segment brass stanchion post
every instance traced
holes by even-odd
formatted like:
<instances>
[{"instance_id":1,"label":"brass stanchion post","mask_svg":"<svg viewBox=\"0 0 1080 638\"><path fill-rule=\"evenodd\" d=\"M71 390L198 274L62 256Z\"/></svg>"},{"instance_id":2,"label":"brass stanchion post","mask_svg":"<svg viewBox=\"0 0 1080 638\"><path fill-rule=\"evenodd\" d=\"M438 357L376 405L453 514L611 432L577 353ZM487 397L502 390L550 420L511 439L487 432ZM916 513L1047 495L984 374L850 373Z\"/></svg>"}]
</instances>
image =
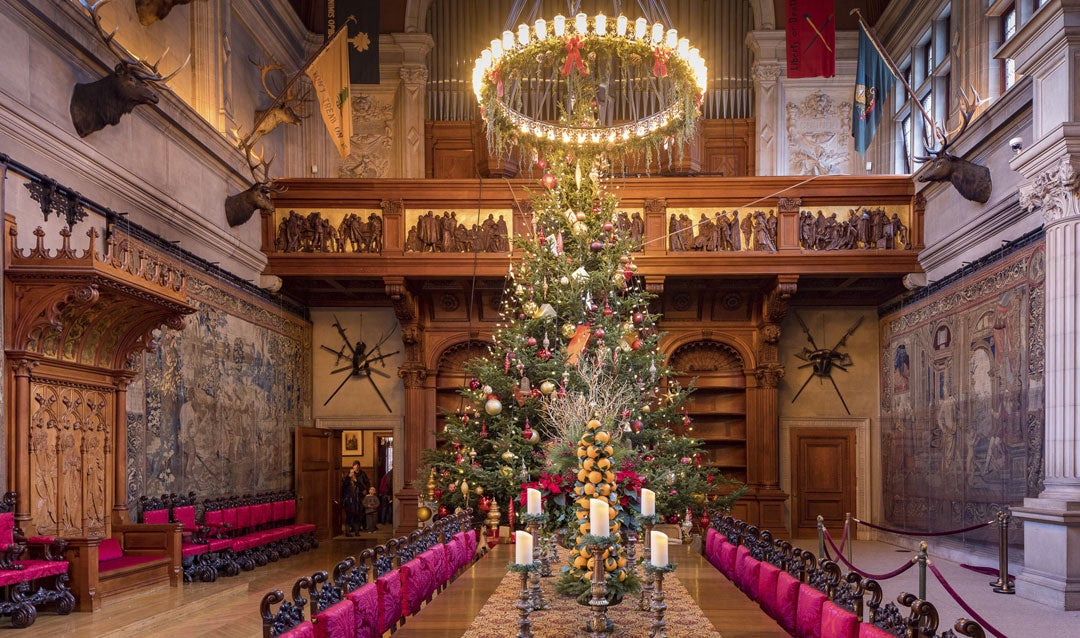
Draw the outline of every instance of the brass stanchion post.
<instances>
[{"instance_id":1,"label":"brass stanchion post","mask_svg":"<svg viewBox=\"0 0 1080 638\"><path fill-rule=\"evenodd\" d=\"M922 601L926 599L926 576L928 559L927 552L927 543L920 540L919 551L916 559L919 565L919 597Z\"/></svg>"},{"instance_id":2,"label":"brass stanchion post","mask_svg":"<svg viewBox=\"0 0 1080 638\"><path fill-rule=\"evenodd\" d=\"M852 516L850 512L845 513L845 521L846 541L845 552L848 563L853 564L853 545L854 537L851 527Z\"/></svg>"},{"instance_id":3,"label":"brass stanchion post","mask_svg":"<svg viewBox=\"0 0 1080 638\"><path fill-rule=\"evenodd\" d=\"M818 514L817 519L818 545L819 550L818 555L819 560L825 557L824 525L823 516Z\"/></svg>"},{"instance_id":4,"label":"brass stanchion post","mask_svg":"<svg viewBox=\"0 0 1080 638\"><path fill-rule=\"evenodd\" d=\"M995 593L1008 594L1015 594L1015 585L1011 583L1009 579L1008 554L1008 527L1011 516L1011 512L1006 509L997 512L997 521L999 528L999 577L997 581L990 583Z\"/></svg>"}]
</instances>

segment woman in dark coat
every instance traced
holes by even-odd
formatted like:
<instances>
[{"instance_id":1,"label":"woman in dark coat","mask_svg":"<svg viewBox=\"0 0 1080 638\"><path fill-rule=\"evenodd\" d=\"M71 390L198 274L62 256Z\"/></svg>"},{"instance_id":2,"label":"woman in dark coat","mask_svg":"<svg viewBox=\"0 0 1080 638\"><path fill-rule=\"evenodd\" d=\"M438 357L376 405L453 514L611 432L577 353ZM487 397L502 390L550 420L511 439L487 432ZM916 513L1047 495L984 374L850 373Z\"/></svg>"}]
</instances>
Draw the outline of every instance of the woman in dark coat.
<instances>
[{"instance_id":1,"label":"woman in dark coat","mask_svg":"<svg viewBox=\"0 0 1080 638\"><path fill-rule=\"evenodd\" d=\"M366 491L361 483L366 477L360 468L360 463L355 461L348 475L343 479L341 490L341 501L345 516L345 536L353 536L361 531L361 522L362 500Z\"/></svg>"}]
</instances>

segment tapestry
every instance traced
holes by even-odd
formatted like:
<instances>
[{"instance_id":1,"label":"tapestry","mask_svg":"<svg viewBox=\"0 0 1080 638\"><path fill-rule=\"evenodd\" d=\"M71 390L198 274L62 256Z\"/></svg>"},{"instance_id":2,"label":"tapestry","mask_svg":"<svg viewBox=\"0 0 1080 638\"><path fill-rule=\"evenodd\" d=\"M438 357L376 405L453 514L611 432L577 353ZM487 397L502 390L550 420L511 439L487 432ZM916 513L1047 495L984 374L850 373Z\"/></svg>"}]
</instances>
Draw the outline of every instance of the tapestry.
<instances>
[{"instance_id":1,"label":"tapestry","mask_svg":"<svg viewBox=\"0 0 1080 638\"><path fill-rule=\"evenodd\" d=\"M128 504L134 520L139 496L195 492L201 498L289 489L293 486L293 429L310 421L311 374L310 369L310 324L283 309L231 287L194 276L189 279L189 302L199 309L187 318L183 331L161 331L141 360L140 371L128 389Z\"/></svg>"},{"instance_id":2,"label":"tapestry","mask_svg":"<svg viewBox=\"0 0 1080 638\"><path fill-rule=\"evenodd\" d=\"M881 405L883 504L885 520L893 527L929 531L955 529L991 519L1002 506L1017 505L1041 492L1044 407L1044 293L1045 256L1042 242L1019 251L912 305L894 310L881 318ZM946 537L952 541L997 543L997 528L985 528L962 537ZM1022 545L1019 523L1015 521L1009 544Z\"/></svg>"}]
</instances>

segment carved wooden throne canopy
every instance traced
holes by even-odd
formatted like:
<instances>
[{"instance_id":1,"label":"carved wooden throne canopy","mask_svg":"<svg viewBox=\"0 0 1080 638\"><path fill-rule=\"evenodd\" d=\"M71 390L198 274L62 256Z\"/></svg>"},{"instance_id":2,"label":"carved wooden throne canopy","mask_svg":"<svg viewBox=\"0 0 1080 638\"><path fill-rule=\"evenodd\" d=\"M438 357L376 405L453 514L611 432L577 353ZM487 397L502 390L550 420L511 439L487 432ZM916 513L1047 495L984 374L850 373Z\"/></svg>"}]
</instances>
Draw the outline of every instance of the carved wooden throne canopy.
<instances>
[{"instance_id":1,"label":"carved wooden throne canopy","mask_svg":"<svg viewBox=\"0 0 1080 638\"><path fill-rule=\"evenodd\" d=\"M85 250L72 249L69 229L60 230L61 248L45 249L45 231L37 227L35 247L25 250L18 246L18 228L9 216L5 252L5 382L13 402L8 414L8 484L17 491L16 521L31 534L77 537L107 537L113 522L128 522L126 507L126 387L135 372L135 353L150 346L156 328L182 329L184 316L196 310L187 303L185 272L173 260L121 233L113 233L99 251L99 233L95 227L86 232L90 242Z\"/></svg>"}]
</instances>

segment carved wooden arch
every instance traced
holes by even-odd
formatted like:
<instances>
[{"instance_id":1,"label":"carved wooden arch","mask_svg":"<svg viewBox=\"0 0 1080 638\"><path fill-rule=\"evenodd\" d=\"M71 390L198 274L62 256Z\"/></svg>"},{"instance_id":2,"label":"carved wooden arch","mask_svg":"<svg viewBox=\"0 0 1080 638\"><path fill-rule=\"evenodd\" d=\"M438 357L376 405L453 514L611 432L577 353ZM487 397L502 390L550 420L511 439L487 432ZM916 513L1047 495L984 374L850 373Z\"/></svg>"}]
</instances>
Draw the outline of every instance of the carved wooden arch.
<instances>
[{"instance_id":1,"label":"carved wooden arch","mask_svg":"<svg viewBox=\"0 0 1080 638\"><path fill-rule=\"evenodd\" d=\"M443 349L437 358L437 362L434 368L438 375L448 374L465 375L465 365L470 359L485 355L491 345L491 342L475 339L456 342Z\"/></svg>"},{"instance_id":2,"label":"carved wooden arch","mask_svg":"<svg viewBox=\"0 0 1080 638\"><path fill-rule=\"evenodd\" d=\"M746 369L745 362L742 356L736 348L726 343L709 339L702 339L681 345L669 357L669 366L680 373L690 375L698 373L744 373Z\"/></svg>"},{"instance_id":3,"label":"carved wooden arch","mask_svg":"<svg viewBox=\"0 0 1080 638\"><path fill-rule=\"evenodd\" d=\"M666 343L661 343L662 350L668 353L667 361L670 367L681 372L690 372L680 370L675 364L675 359L681 351L700 343L718 344L730 350L733 356L737 357L742 363L741 371L749 375L757 364L752 349L743 340L734 335L708 330L710 331L696 331L680 335Z\"/></svg>"}]
</instances>

